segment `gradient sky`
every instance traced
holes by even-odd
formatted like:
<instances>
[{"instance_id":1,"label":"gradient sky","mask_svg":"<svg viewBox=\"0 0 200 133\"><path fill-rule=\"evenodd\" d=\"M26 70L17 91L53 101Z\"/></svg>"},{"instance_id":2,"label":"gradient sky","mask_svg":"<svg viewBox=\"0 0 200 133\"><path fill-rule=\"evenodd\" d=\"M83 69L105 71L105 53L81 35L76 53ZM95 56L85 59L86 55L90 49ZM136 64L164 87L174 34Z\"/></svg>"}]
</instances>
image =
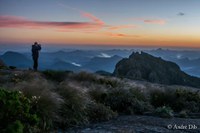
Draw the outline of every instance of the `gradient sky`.
<instances>
[{"instance_id":1,"label":"gradient sky","mask_svg":"<svg viewBox=\"0 0 200 133\"><path fill-rule=\"evenodd\" d=\"M25 44L29 45L35 41L37 41L43 44L76 45L114 45L147 46L156 46L163 47L167 46L172 47L196 47L200 48L200 0L0 0L0 45L12 43L13 44Z\"/></svg>"}]
</instances>

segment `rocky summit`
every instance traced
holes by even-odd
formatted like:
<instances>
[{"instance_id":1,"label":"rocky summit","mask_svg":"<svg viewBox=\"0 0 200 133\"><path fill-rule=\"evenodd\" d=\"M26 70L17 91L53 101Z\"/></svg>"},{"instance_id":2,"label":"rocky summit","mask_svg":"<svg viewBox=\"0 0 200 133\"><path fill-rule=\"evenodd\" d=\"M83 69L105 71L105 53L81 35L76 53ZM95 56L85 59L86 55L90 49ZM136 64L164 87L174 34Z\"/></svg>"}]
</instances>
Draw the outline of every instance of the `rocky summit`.
<instances>
[{"instance_id":1,"label":"rocky summit","mask_svg":"<svg viewBox=\"0 0 200 133\"><path fill-rule=\"evenodd\" d=\"M140 52L134 52L128 57L130 58L124 58L116 64L115 69L113 73L113 75L118 76L116 77L127 78L137 80L149 81L150 82L163 84L172 85L182 85L196 87L200 88L200 79L196 77L191 76L183 72L178 65L172 62L163 60L162 58L153 56L144 52L138 53Z\"/></svg>"}]
</instances>

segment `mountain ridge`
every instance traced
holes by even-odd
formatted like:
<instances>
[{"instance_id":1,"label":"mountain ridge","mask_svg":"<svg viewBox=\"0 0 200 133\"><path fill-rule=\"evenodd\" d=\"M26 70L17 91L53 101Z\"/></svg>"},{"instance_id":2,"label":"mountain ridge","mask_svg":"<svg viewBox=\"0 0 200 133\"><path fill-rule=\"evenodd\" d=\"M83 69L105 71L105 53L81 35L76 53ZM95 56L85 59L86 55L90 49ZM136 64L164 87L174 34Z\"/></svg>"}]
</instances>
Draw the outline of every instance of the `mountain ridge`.
<instances>
[{"instance_id":1,"label":"mountain ridge","mask_svg":"<svg viewBox=\"0 0 200 133\"><path fill-rule=\"evenodd\" d=\"M180 85L184 85L189 86L196 87L200 88L200 78L194 77L189 75L182 71L181 70L179 66L177 64L170 61L166 61L164 60L160 57L155 57L147 53L143 52L139 53L139 52L134 53L134 52L128 57L130 58L124 58L116 64L115 71L114 69L113 75L119 77L127 78L137 80L142 80L151 82L156 83L171 85L175 84Z\"/></svg>"}]
</instances>

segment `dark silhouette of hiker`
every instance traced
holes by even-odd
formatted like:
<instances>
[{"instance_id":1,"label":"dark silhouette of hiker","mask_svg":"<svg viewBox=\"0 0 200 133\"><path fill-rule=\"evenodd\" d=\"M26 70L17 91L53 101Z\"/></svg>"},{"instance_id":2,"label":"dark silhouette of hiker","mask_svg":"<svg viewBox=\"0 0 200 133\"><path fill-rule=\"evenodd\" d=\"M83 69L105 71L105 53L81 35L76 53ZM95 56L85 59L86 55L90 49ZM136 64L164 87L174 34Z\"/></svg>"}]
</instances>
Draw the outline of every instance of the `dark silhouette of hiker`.
<instances>
[{"instance_id":1,"label":"dark silhouette of hiker","mask_svg":"<svg viewBox=\"0 0 200 133\"><path fill-rule=\"evenodd\" d=\"M41 45L36 42L32 45L32 55L34 64L33 67L34 70L37 71L38 65L39 52L41 49Z\"/></svg>"}]
</instances>

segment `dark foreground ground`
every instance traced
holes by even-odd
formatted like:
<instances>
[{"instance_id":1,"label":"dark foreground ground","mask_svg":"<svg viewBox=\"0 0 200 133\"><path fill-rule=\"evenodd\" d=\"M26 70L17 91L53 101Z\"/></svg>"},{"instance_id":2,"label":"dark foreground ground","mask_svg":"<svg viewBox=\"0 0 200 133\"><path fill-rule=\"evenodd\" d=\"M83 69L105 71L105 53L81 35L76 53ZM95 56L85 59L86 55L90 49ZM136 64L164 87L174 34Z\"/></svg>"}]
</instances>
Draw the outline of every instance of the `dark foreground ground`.
<instances>
[{"instance_id":1,"label":"dark foreground ground","mask_svg":"<svg viewBox=\"0 0 200 133\"><path fill-rule=\"evenodd\" d=\"M113 120L96 124L92 124L88 126L81 128L76 128L65 131L68 133L200 133L200 119L196 119L176 118L171 118L169 119L156 117L150 116L121 116Z\"/></svg>"}]
</instances>

